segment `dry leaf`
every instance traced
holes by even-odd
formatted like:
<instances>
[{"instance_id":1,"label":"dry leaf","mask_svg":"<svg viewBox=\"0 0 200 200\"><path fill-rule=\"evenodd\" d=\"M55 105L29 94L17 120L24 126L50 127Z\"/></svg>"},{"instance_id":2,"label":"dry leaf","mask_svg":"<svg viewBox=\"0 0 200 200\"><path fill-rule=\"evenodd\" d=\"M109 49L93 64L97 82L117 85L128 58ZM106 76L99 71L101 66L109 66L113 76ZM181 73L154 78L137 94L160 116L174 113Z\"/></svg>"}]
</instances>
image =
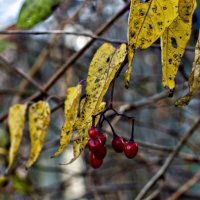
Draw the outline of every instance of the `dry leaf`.
<instances>
[{"instance_id":1,"label":"dry leaf","mask_svg":"<svg viewBox=\"0 0 200 200\"><path fill-rule=\"evenodd\" d=\"M29 109L29 126L31 145L31 149L30 153L29 158L26 164L26 168L30 168L34 162L35 162L39 155L42 149L44 141L44 139L46 135L50 120L50 109L48 103L43 101L39 101L39 102L32 104Z\"/></svg>"},{"instance_id":2,"label":"dry leaf","mask_svg":"<svg viewBox=\"0 0 200 200\"><path fill-rule=\"evenodd\" d=\"M183 97L179 99L176 103L177 106L185 106L189 103L193 96L194 95L195 95L197 91L200 87L200 29L199 31L199 35L195 50L195 57L191 74L190 75L188 83L189 85L189 90L188 94L187 94Z\"/></svg>"},{"instance_id":3,"label":"dry leaf","mask_svg":"<svg viewBox=\"0 0 200 200\"><path fill-rule=\"evenodd\" d=\"M169 87L170 89L174 89L175 85L175 81L174 80L177 73L180 62L185 50L186 46L191 34L192 22L192 18L194 11L196 7L196 0L180 0L179 3L179 15L171 24L165 31L161 39L162 56L162 60L163 86L165 87Z\"/></svg>"},{"instance_id":4,"label":"dry leaf","mask_svg":"<svg viewBox=\"0 0 200 200\"><path fill-rule=\"evenodd\" d=\"M24 124L25 120L25 116L27 105L28 104L16 104L11 107L10 107L8 115L8 123L10 135L10 146L9 153L8 166L7 171L10 169L14 161L14 157L15 158L20 144L23 132Z\"/></svg>"},{"instance_id":5,"label":"dry leaf","mask_svg":"<svg viewBox=\"0 0 200 200\"><path fill-rule=\"evenodd\" d=\"M131 3L128 26L128 68L125 74L125 86L128 87L130 79L130 75L132 70L132 61L134 57L134 51L139 48L144 49L148 48L150 46L162 35L165 30L172 22L178 15L178 0L151 0L144 2L139 1L141 0L132 0Z\"/></svg>"},{"instance_id":6,"label":"dry leaf","mask_svg":"<svg viewBox=\"0 0 200 200\"><path fill-rule=\"evenodd\" d=\"M119 70L123 63L126 57L127 52L125 43L124 45L123 43L119 48L119 49L114 48L111 44L105 43L97 50L97 51L92 60L90 64L89 72L88 73L86 91L86 96L85 100L80 117L76 123L76 126L78 130L83 129L84 126L88 126L86 124L91 121L91 117L94 113L99 107L102 100L108 89L110 84Z\"/></svg>"},{"instance_id":7,"label":"dry leaf","mask_svg":"<svg viewBox=\"0 0 200 200\"><path fill-rule=\"evenodd\" d=\"M76 136L74 140L73 147L73 158L66 164L69 164L73 162L79 157L83 150L84 150L89 138L88 131L89 127L90 128L92 124L92 117L91 117L89 122L85 128L84 126L84 133L82 133L82 130L78 130L78 134ZM103 111L106 105L106 103L104 102L102 102L99 107L97 111L93 114L95 115ZM100 115L98 115L95 119L95 125L97 125L98 121L99 123Z\"/></svg>"},{"instance_id":8,"label":"dry leaf","mask_svg":"<svg viewBox=\"0 0 200 200\"><path fill-rule=\"evenodd\" d=\"M67 97L66 97L64 110L65 116L65 121L62 128L61 132L59 148L58 149L54 154L52 157L53 158L57 156L61 153L63 152L63 151L69 143L72 136L73 128L77 115L80 98L82 85L78 85L78 86L69 88L67 92Z\"/></svg>"}]
</instances>

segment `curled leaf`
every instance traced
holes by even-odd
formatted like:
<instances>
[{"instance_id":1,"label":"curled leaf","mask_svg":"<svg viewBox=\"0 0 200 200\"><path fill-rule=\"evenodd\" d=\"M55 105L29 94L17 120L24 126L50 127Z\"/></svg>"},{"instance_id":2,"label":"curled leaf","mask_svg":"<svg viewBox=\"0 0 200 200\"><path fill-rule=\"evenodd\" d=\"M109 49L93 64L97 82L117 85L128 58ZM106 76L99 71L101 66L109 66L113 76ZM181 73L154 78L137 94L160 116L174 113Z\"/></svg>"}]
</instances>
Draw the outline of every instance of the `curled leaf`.
<instances>
[{"instance_id":1,"label":"curled leaf","mask_svg":"<svg viewBox=\"0 0 200 200\"><path fill-rule=\"evenodd\" d=\"M65 116L65 121L64 123L61 131L60 142L58 150L56 151L52 157L52 158L57 156L61 153L62 153L70 141L70 140L72 136L73 126L75 122L77 115L81 91L82 86L81 85L77 85L79 86L69 88L67 92L67 96L65 102L64 112Z\"/></svg>"},{"instance_id":2,"label":"curled leaf","mask_svg":"<svg viewBox=\"0 0 200 200\"><path fill-rule=\"evenodd\" d=\"M43 101L39 101L39 102L32 104L29 109L29 128L31 144L31 149L30 153L29 158L26 164L26 168L30 168L34 162L35 162L39 155L42 149L45 136L46 136L47 131L50 120L50 109L48 103Z\"/></svg>"},{"instance_id":3,"label":"curled leaf","mask_svg":"<svg viewBox=\"0 0 200 200\"><path fill-rule=\"evenodd\" d=\"M10 169L14 161L14 157L15 158L20 144L23 132L24 124L25 120L25 116L27 105L28 104L16 104L11 107L10 107L8 115L8 123L10 135L10 144L9 155L7 171Z\"/></svg>"},{"instance_id":4,"label":"curled leaf","mask_svg":"<svg viewBox=\"0 0 200 200\"><path fill-rule=\"evenodd\" d=\"M191 74L190 74L188 83L189 87L189 92L184 96L178 100L177 99L176 105L179 106L185 106L189 103L193 96L194 95L195 95L197 91L200 87L200 29L199 31L199 35L195 50L195 59L193 63L193 66Z\"/></svg>"},{"instance_id":5,"label":"curled leaf","mask_svg":"<svg viewBox=\"0 0 200 200\"><path fill-rule=\"evenodd\" d=\"M78 133L74 139L73 148L73 158L66 164L69 164L75 161L81 154L83 150L84 150L89 138L88 131L89 127L90 128L92 124L92 116L90 119L90 122L88 122L86 127L84 127L84 133L82 133L82 130L78 130ZM106 105L106 103L105 102L101 102L100 106L99 107L95 113L93 114L95 115L103 111ZM100 117L100 115L98 115L95 119L95 124L96 126L99 121Z\"/></svg>"},{"instance_id":6,"label":"curled leaf","mask_svg":"<svg viewBox=\"0 0 200 200\"><path fill-rule=\"evenodd\" d=\"M162 73L163 85L164 87L168 87L172 90L175 86L175 82L174 80L177 73L180 62L185 50L186 46L191 34L192 21L192 17L195 9L196 7L196 0L180 0L179 3L179 16L177 16L168 28L167 28L162 36L161 40L162 56Z\"/></svg>"}]
</instances>

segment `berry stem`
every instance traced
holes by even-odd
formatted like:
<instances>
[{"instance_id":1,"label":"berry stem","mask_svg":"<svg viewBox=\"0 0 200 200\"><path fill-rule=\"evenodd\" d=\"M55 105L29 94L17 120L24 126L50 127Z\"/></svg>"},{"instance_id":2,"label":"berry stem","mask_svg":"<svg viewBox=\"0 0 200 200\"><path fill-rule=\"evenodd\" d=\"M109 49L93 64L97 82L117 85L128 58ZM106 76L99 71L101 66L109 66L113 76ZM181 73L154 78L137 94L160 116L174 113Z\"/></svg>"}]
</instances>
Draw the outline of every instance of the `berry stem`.
<instances>
[{"instance_id":1,"label":"berry stem","mask_svg":"<svg viewBox=\"0 0 200 200\"><path fill-rule=\"evenodd\" d=\"M134 143L134 124L135 120L133 118L132 120L132 129L130 141L133 141Z\"/></svg>"},{"instance_id":2,"label":"berry stem","mask_svg":"<svg viewBox=\"0 0 200 200\"><path fill-rule=\"evenodd\" d=\"M114 139L116 137L118 137L114 130L114 129L108 119L103 115L103 119L108 123L112 131Z\"/></svg>"},{"instance_id":3,"label":"berry stem","mask_svg":"<svg viewBox=\"0 0 200 200\"><path fill-rule=\"evenodd\" d=\"M132 117L119 113L112 107L111 108L117 116L119 116L132 120L134 120L134 117Z\"/></svg>"},{"instance_id":4,"label":"berry stem","mask_svg":"<svg viewBox=\"0 0 200 200\"><path fill-rule=\"evenodd\" d=\"M114 93L115 81L115 77L112 83L111 94L110 102L111 102L112 105Z\"/></svg>"},{"instance_id":5,"label":"berry stem","mask_svg":"<svg viewBox=\"0 0 200 200\"><path fill-rule=\"evenodd\" d=\"M95 121L96 115L92 115L92 127L95 127Z\"/></svg>"}]
</instances>

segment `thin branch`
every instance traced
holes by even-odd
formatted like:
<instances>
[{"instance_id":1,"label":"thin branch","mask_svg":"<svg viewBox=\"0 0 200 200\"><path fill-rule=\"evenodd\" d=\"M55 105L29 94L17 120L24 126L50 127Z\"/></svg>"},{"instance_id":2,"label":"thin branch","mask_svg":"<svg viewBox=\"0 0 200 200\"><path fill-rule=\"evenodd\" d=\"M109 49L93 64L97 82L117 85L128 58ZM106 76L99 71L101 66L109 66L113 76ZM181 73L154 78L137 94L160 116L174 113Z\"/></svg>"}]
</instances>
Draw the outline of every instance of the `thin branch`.
<instances>
[{"instance_id":1,"label":"thin branch","mask_svg":"<svg viewBox=\"0 0 200 200\"><path fill-rule=\"evenodd\" d=\"M0 35L56 35L71 35L78 36L87 37L98 40L106 42L119 44L123 43L127 43L127 41L125 40L119 40L108 38L107 38L92 34L93 33L86 33L74 32L70 32L62 30L55 30L39 31L23 30L17 30L13 31L0 31Z\"/></svg>"},{"instance_id":2,"label":"thin branch","mask_svg":"<svg viewBox=\"0 0 200 200\"><path fill-rule=\"evenodd\" d=\"M0 89L0 95L16 95L20 94L25 95L30 95L34 94L35 91L33 90L22 90L24 91L17 89L12 88L9 88L5 89Z\"/></svg>"},{"instance_id":3,"label":"thin branch","mask_svg":"<svg viewBox=\"0 0 200 200\"><path fill-rule=\"evenodd\" d=\"M41 31L23 30L13 30L11 31L0 31L0 35L71 35L87 37L98 40L106 42L118 44L125 43L127 44L127 41L125 40L121 40L109 38L102 37L97 35L98 34L88 33L72 32L61 30L51 30ZM188 46L190 47L186 47L185 50L194 52L195 51L195 47ZM159 48L161 47L160 44L153 44L149 47L155 48Z\"/></svg>"},{"instance_id":4,"label":"thin branch","mask_svg":"<svg viewBox=\"0 0 200 200\"><path fill-rule=\"evenodd\" d=\"M44 89L34 80L22 71L19 69L10 65L1 55L0 58L1 66L3 66L7 68L7 70L10 70L8 71L13 72L19 75L30 82L33 85L41 92L46 95L48 95Z\"/></svg>"},{"instance_id":5,"label":"thin branch","mask_svg":"<svg viewBox=\"0 0 200 200\"><path fill-rule=\"evenodd\" d=\"M195 131L199 126L200 124L200 116L195 122L191 128L185 133L178 144L175 149L169 156L166 160L163 165L159 170L149 181L140 192L136 198L135 200L140 200L144 198L144 197L147 193L156 183L166 172L174 160L175 158L178 154L181 149L187 141L189 138Z\"/></svg>"},{"instance_id":6,"label":"thin branch","mask_svg":"<svg viewBox=\"0 0 200 200\"><path fill-rule=\"evenodd\" d=\"M67 62L62 65L49 80L45 86L44 85L44 90L47 90L51 88L54 84L54 83L58 81L59 79L63 74L76 60L80 58L87 49L92 45L95 40L96 39L93 39L89 41L81 50L70 57ZM128 10L130 6L130 2L129 2L115 15L98 29L96 32L96 35L100 35L104 33L112 24ZM33 99L36 97L40 96L40 94L35 94L37 95L32 97Z\"/></svg>"},{"instance_id":7,"label":"thin branch","mask_svg":"<svg viewBox=\"0 0 200 200\"><path fill-rule=\"evenodd\" d=\"M180 196L186 192L194 185L200 180L200 171L198 171L193 177L184 184L174 193L169 197L168 196L167 200L175 200L179 198Z\"/></svg>"},{"instance_id":8,"label":"thin branch","mask_svg":"<svg viewBox=\"0 0 200 200\"><path fill-rule=\"evenodd\" d=\"M57 44L59 39L61 35L53 35L53 36L50 41L46 48L44 47L39 55L33 65L30 69L29 74L30 77L34 77L36 73L40 70L43 65L44 64L47 57L50 53L53 46ZM74 22L80 15L82 11L86 6L88 2L88 0L84 0L84 1L77 10L71 17L66 20L64 20L60 21L59 27L57 28L62 29L66 26L66 25ZM26 89L29 83L29 81L25 80L21 82L21 83L19 87L21 91L22 90ZM12 101L17 102L21 99L18 97L17 97ZM65 4L64 6L65 8L68 4L69 6L70 1L68 1L66 6Z\"/></svg>"}]
</instances>

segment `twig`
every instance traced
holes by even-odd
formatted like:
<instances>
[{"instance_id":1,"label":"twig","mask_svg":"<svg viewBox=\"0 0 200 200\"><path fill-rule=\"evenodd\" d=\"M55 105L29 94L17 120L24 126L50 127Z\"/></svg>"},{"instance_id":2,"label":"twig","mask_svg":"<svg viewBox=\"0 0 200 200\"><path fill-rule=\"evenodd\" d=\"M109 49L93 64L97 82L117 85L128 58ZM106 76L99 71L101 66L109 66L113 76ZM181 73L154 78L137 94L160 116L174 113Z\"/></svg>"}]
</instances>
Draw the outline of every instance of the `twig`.
<instances>
[{"instance_id":1,"label":"twig","mask_svg":"<svg viewBox=\"0 0 200 200\"><path fill-rule=\"evenodd\" d=\"M47 46L48 47L44 47L36 60L30 70L29 75L30 77L34 77L35 75L40 69L43 65L52 48L58 41L60 37L60 35L54 35L51 40ZM84 1L79 8L75 13L73 16L66 20L62 21L61 22L59 26L60 29L62 29L68 24L72 23L75 19L79 17L81 12L84 9L88 2L88 0L84 0ZM20 87L19 85L20 90L25 90L29 83L29 81L25 80L21 82ZM20 100L20 99L21 98L17 97L12 101L16 102ZM70 3L69 0L68 3Z\"/></svg>"},{"instance_id":2,"label":"twig","mask_svg":"<svg viewBox=\"0 0 200 200\"><path fill-rule=\"evenodd\" d=\"M0 89L0 95L15 95L21 93L19 94L26 95L30 95L34 94L35 91L33 90L23 90L23 91L18 89L8 88L6 89Z\"/></svg>"},{"instance_id":3,"label":"twig","mask_svg":"<svg viewBox=\"0 0 200 200\"><path fill-rule=\"evenodd\" d=\"M179 198L180 196L186 192L194 185L200 180L200 171L198 171L193 177L184 184L174 193L169 197L168 196L167 200L175 200Z\"/></svg>"},{"instance_id":4,"label":"twig","mask_svg":"<svg viewBox=\"0 0 200 200\"><path fill-rule=\"evenodd\" d=\"M138 195L135 200L139 200L143 199L143 198L149 190L150 189L154 186L159 179L164 175L170 166L181 149L187 141L192 134L193 134L200 124L200 116L195 122L191 128L185 133L178 144L175 149L169 156L166 160L163 165L159 170L149 181L144 187Z\"/></svg>"},{"instance_id":5,"label":"twig","mask_svg":"<svg viewBox=\"0 0 200 200\"><path fill-rule=\"evenodd\" d=\"M41 92L46 95L48 95L44 89L34 80L22 71L19 69L10 65L1 55L0 58L0 62L4 65L2 66L6 66L8 70L15 73L19 75L30 82L33 85Z\"/></svg>"},{"instance_id":6,"label":"twig","mask_svg":"<svg viewBox=\"0 0 200 200\"><path fill-rule=\"evenodd\" d=\"M91 33L86 33L72 32L61 30L53 30L39 31L21 30L14 30L10 31L0 31L0 35L71 35L87 37L98 40L106 42L118 44L125 43L127 44L127 41L125 40L120 40L109 38L102 37ZM186 48L185 50L194 52L195 51L195 47L189 47L191 46L187 47ZM155 48L159 48L161 47L160 44L152 44L151 47Z\"/></svg>"},{"instance_id":7,"label":"twig","mask_svg":"<svg viewBox=\"0 0 200 200\"><path fill-rule=\"evenodd\" d=\"M96 39L91 39L82 49L71 56L67 61L67 62L62 65L54 74L44 86L43 89L46 90L50 89L54 84L54 83L58 81L59 79L63 74L76 60L80 58L87 49L92 45L95 40ZM120 11L104 24L96 31L96 35L100 35L104 32L120 17L129 9L130 5L130 3L127 3ZM32 100L36 99L41 96L41 93L39 92L29 98L28 100Z\"/></svg>"}]
</instances>

